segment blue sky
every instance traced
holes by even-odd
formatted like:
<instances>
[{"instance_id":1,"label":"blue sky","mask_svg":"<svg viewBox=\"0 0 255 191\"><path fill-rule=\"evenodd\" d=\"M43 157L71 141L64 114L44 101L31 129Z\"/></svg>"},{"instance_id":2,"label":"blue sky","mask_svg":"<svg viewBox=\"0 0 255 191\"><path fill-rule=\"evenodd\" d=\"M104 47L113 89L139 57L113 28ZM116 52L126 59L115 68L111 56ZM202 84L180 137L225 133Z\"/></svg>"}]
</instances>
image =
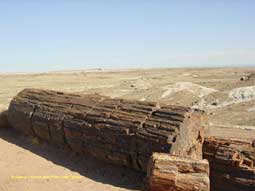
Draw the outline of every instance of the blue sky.
<instances>
[{"instance_id":1,"label":"blue sky","mask_svg":"<svg viewBox=\"0 0 255 191\"><path fill-rule=\"evenodd\" d=\"M209 67L216 66L255 66L255 1L251 0L169 0L110 0L106 1L100 0L68 0L6 1L0 1L0 72L37 72L61 70L99 68L170 67L205 66Z\"/></svg>"}]
</instances>

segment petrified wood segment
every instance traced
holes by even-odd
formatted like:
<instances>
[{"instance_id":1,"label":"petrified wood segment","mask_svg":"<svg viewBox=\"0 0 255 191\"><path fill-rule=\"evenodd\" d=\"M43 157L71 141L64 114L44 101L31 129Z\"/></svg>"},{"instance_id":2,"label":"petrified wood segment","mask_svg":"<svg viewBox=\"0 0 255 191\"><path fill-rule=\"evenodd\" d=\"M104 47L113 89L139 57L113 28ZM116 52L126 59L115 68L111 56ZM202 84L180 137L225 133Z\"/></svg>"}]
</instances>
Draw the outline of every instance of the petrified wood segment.
<instances>
[{"instance_id":1,"label":"petrified wood segment","mask_svg":"<svg viewBox=\"0 0 255 191\"><path fill-rule=\"evenodd\" d=\"M32 89L25 89L16 96L11 102L9 107L8 118L13 127L27 134L34 135L59 145L67 145L77 152L89 154L109 162L125 165L139 170L146 171L147 165L152 152L160 152L167 153L194 158L202 158L203 128L200 123L203 117L203 112L186 107L168 106L164 105L160 106L153 102L134 101L121 99L112 99L108 97L97 95L80 95L68 94L60 92Z\"/></svg>"},{"instance_id":2,"label":"petrified wood segment","mask_svg":"<svg viewBox=\"0 0 255 191\"><path fill-rule=\"evenodd\" d=\"M204 143L203 148L204 157L209 160L210 166L210 171L211 191L255 191L255 170L254 166L255 160L255 149L250 143L242 141L233 140L229 140L217 139L212 137L206 139Z\"/></svg>"},{"instance_id":3,"label":"petrified wood segment","mask_svg":"<svg viewBox=\"0 0 255 191\"><path fill-rule=\"evenodd\" d=\"M148 167L147 178L147 190L150 191L209 191L210 184L209 181L209 165L207 160L198 160L190 159L182 157L172 156L168 154L158 153L154 153L151 158L150 163Z\"/></svg>"}]
</instances>

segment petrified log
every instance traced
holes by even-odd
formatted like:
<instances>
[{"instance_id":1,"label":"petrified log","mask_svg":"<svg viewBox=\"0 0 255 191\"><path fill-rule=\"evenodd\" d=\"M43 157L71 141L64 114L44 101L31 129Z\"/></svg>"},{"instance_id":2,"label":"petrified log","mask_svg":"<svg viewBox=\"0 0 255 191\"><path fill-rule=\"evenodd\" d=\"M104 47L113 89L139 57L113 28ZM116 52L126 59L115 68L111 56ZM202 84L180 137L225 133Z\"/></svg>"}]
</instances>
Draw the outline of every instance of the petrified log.
<instances>
[{"instance_id":1,"label":"petrified log","mask_svg":"<svg viewBox=\"0 0 255 191\"><path fill-rule=\"evenodd\" d=\"M76 152L85 153L89 154L106 161L131 167L146 172L148 162L152 152L157 152L170 153L176 155L185 156L196 159L202 159L203 128L201 122L204 116L202 111L184 107L164 105L160 106L153 102L134 101L121 99L113 99L95 94L91 95L78 95L59 92L34 89L25 89L16 96L10 103L8 114L8 119L13 127L27 134L37 136L42 139L61 145L67 145Z\"/></svg>"},{"instance_id":2,"label":"petrified log","mask_svg":"<svg viewBox=\"0 0 255 191\"><path fill-rule=\"evenodd\" d=\"M255 170L254 166L255 160L255 149L250 143L242 141L234 140L229 140L217 139L212 137L206 139L203 146L203 153L205 158L209 160L210 166L210 171L211 191L255 191Z\"/></svg>"},{"instance_id":3,"label":"petrified log","mask_svg":"<svg viewBox=\"0 0 255 191\"><path fill-rule=\"evenodd\" d=\"M168 154L158 153L154 153L151 158L148 168L147 177L147 190L150 191L209 191L210 184L209 181L209 165L207 160L198 160L190 159L182 157L172 156Z\"/></svg>"}]
</instances>

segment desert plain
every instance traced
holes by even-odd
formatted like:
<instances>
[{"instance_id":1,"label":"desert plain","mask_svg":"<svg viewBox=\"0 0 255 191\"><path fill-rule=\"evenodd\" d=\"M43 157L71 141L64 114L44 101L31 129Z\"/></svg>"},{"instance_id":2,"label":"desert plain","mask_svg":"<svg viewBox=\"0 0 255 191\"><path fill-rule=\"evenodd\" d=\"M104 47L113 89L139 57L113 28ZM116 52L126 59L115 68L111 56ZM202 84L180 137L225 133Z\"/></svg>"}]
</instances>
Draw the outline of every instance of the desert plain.
<instances>
[{"instance_id":1,"label":"desert plain","mask_svg":"<svg viewBox=\"0 0 255 191\"><path fill-rule=\"evenodd\" d=\"M12 98L20 91L25 88L35 88L48 89L81 94L95 93L112 97L119 97L123 98L158 102L160 104L169 104L189 106L203 110L207 113L208 122L204 124L207 128L206 136L213 136L251 141L255 139L255 74L255 68L164 68L160 69L140 69L118 70L105 70L101 69L93 70L56 72L25 74L0 74L0 111L6 110ZM122 167L117 167L97 161L87 156L79 156L59 149L47 143L24 136L10 129L2 128L0 130L0 191L12 191L16 190L23 191L60 191L64 190L75 191L93 191L142 190L144 175L127 169ZM43 178L39 179L31 178L31 176L55 176L59 178ZM22 179L13 178L17 176L27 177ZM67 178L63 176L76 177L74 178Z\"/></svg>"}]
</instances>

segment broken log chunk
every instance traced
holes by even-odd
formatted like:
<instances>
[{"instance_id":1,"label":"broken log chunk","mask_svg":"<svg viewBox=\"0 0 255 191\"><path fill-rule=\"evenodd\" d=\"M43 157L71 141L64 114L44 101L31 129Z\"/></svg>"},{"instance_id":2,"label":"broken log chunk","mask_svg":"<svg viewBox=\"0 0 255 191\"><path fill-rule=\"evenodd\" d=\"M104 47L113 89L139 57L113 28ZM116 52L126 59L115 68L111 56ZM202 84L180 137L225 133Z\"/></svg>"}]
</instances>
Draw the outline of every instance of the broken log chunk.
<instances>
[{"instance_id":1,"label":"broken log chunk","mask_svg":"<svg viewBox=\"0 0 255 191\"><path fill-rule=\"evenodd\" d=\"M255 190L255 166L254 168L255 160L255 148L249 143L244 141L234 140L227 140L211 137L210 138L206 138L203 146L203 150L204 158L208 159L210 165L210 169L211 191L251 191Z\"/></svg>"},{"instance_id":2,"label":"broken log chunk","mask_svg":"<svg viewBox=\"0 0 255 191\"><path fill-rule=\"evenodd\" d=\"M164 105L160 106L157 103L141 101L120 99L114 99L96 94L80 95L45 90L33 89L25 89L16 96L11 102L8 111L8 119L14 128L23 132L62 146L69 147L76 152L89 154L106 161L123 165L145 172L152 152L160 152L198 159L202 158L203 129L202 122L204 115L202 111L186 107Z\"/></svg>"},{"instance_id":3,"label":"broken log chunk","mask_svg":"<svg viewBox=\"0 0 255 191\"><path fill-rule=\"evenodd\" d=\"M196 160L182 157L174 156L168 154L160 153L154 153L151 158L148 168L146 183L147 183L146 188L149 191L206 191L210 191L209 174L209 165L207 160Z\"/></svg>"}]
</instances>

